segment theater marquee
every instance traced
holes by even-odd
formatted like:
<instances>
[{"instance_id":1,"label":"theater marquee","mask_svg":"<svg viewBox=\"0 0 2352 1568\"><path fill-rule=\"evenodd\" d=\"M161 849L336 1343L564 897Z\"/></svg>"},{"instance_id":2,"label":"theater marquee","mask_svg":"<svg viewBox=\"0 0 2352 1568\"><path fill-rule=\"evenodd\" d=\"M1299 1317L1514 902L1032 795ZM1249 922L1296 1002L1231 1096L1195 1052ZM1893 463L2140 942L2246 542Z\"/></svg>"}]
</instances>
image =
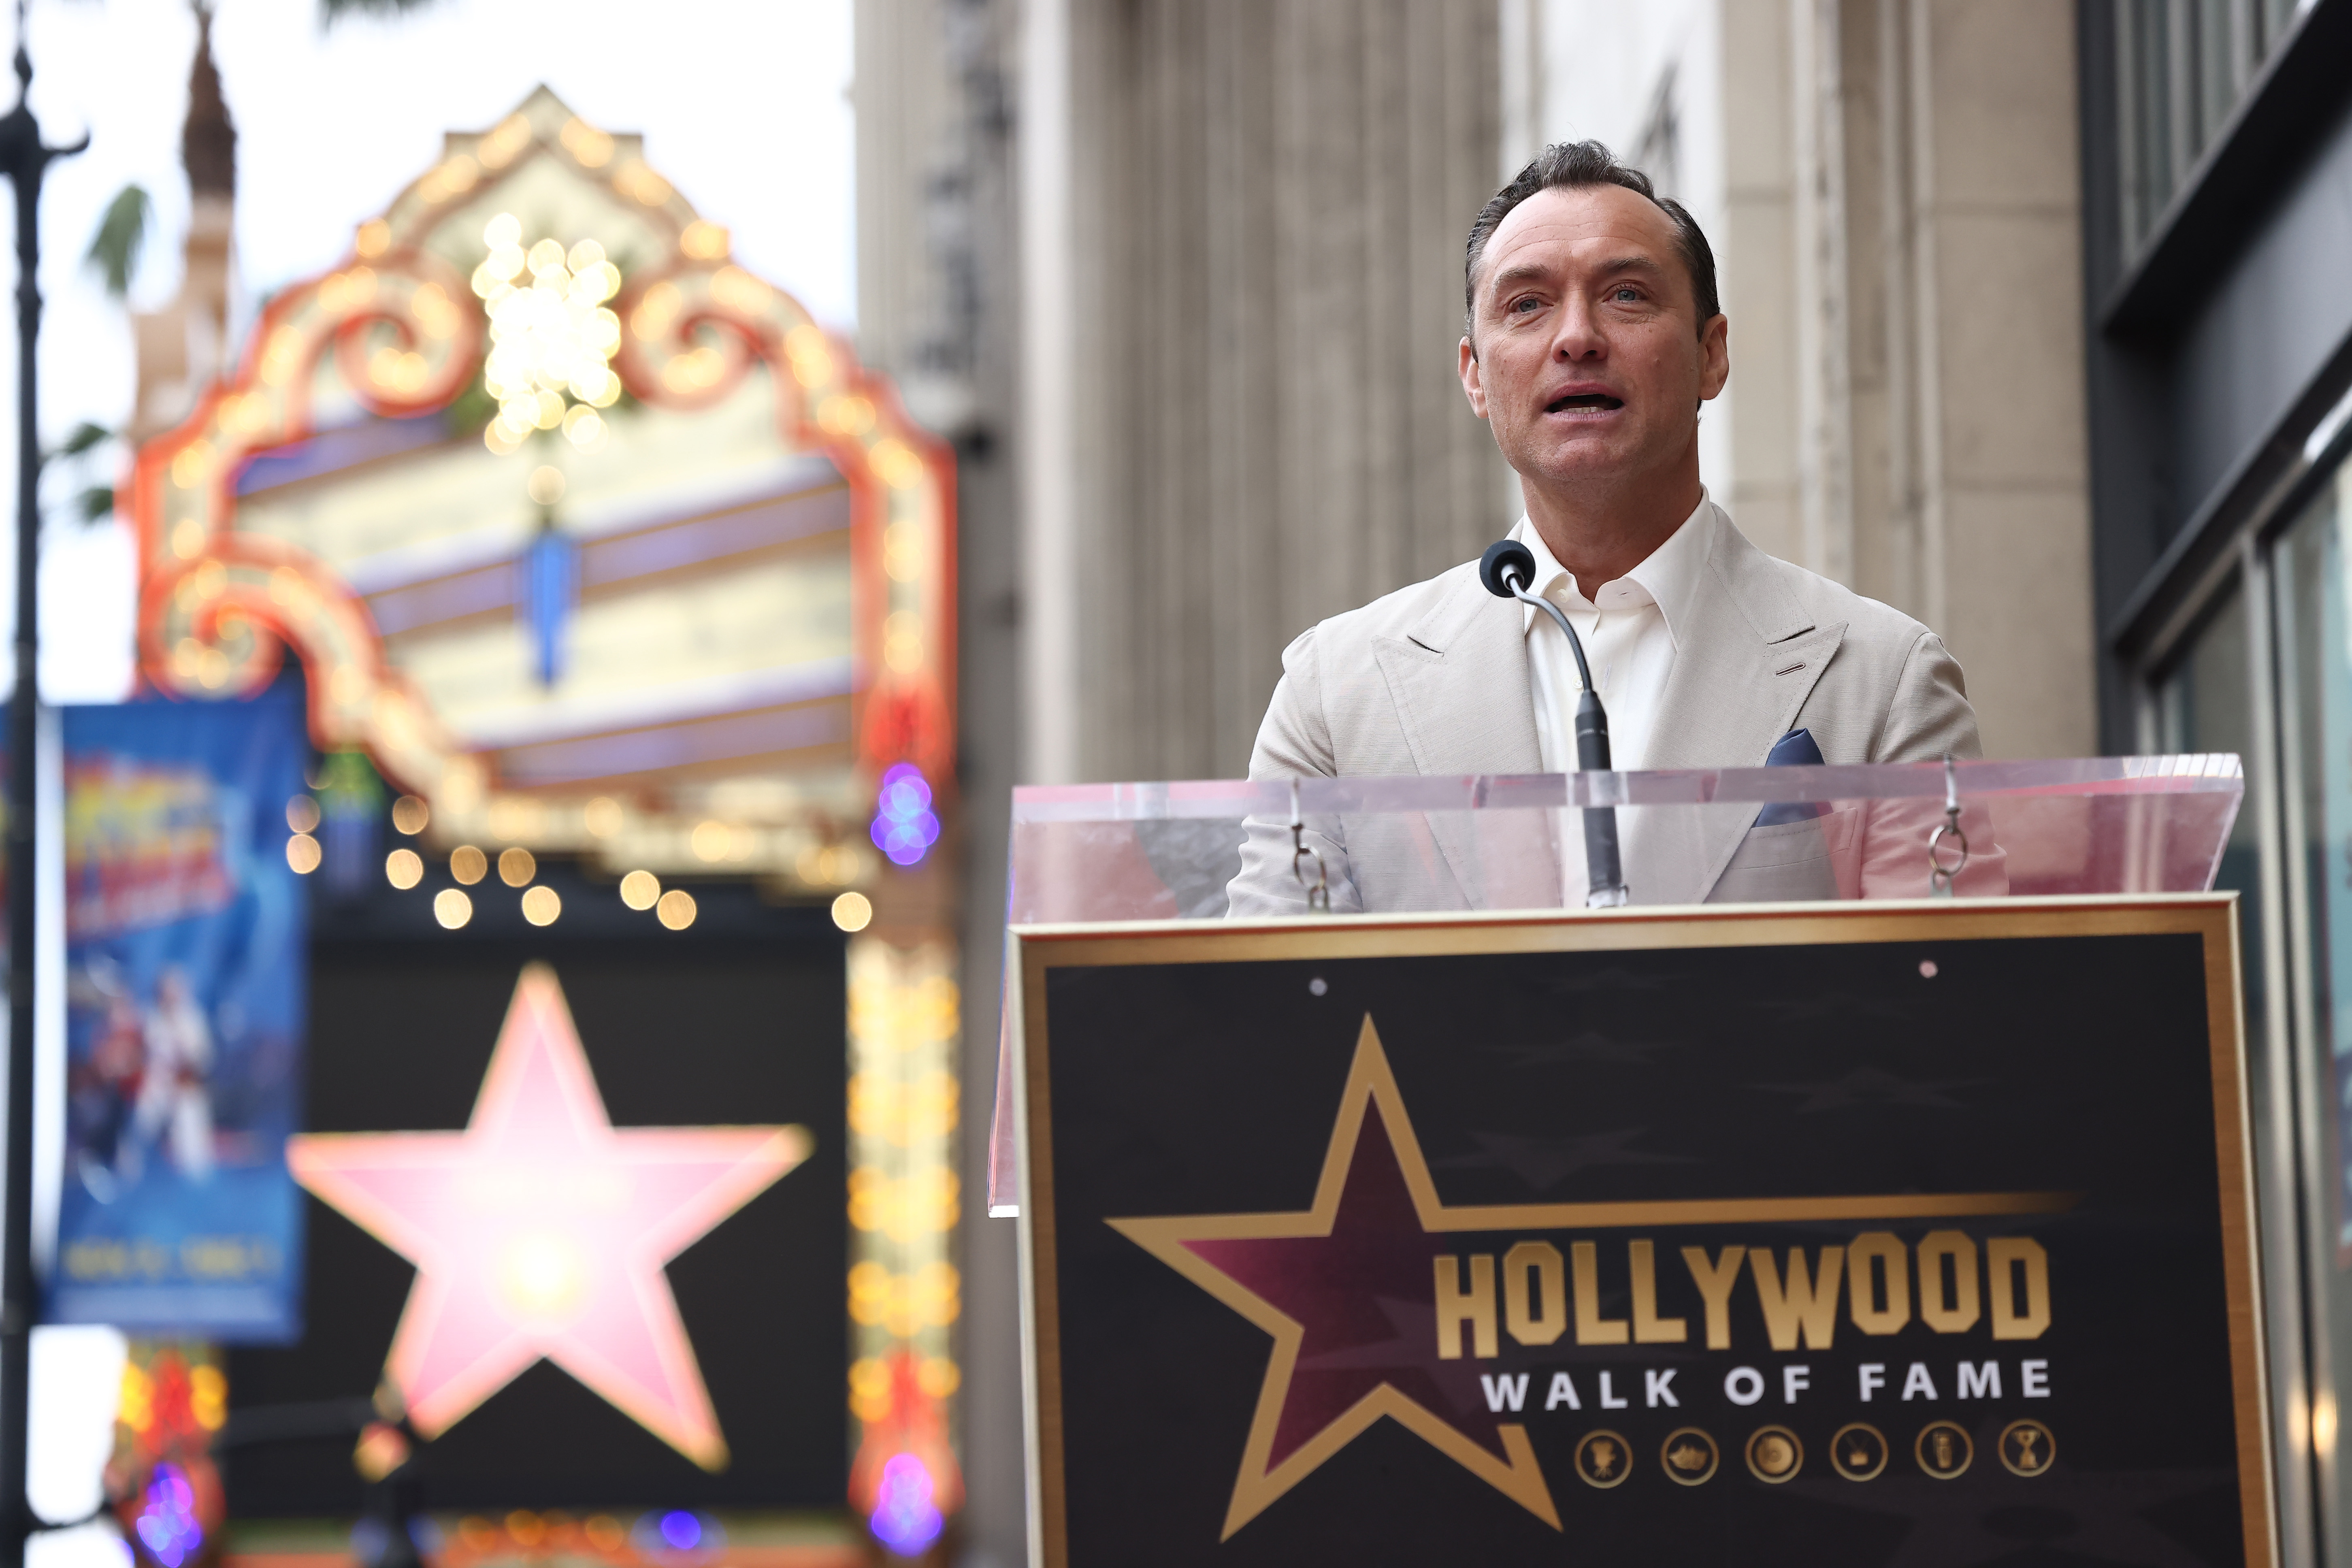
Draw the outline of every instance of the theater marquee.
<instances>
[{"instance_id":1,"label":"theater marquee","mask_svg":"<svg viewBox=\"0 0 2352 1568\"><path fill-rule=\"evenodd\" d=\"M2271 1563L2271 1507L2248 1184L2233 909L2228 895L1665 914L1034 929L1017 932L1026 1259L1042 1561L1062 1564L1559 1560L1710 1562L1891 1562L1928 1542L1957 1562L2044 1542L2098 1558Z\"/></svg>"}]
</instances>

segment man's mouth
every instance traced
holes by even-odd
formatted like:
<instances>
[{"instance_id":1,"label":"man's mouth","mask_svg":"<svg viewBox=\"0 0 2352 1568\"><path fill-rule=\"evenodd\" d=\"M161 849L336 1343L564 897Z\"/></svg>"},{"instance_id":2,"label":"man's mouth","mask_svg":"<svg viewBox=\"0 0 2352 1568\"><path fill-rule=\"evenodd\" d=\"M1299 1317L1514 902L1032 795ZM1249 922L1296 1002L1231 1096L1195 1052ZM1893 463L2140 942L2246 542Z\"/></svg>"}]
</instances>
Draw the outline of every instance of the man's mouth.
<instances>
[{"instance_id":1,"label":"man's mouth","mask_svg":"<svg viewBox=\"0 0 2352 1568\"><path fill-rule=\"evenodd\" d=\"M1546 414L1587 411L1612 411L1623 407L1622 401L1604 394L1589 393L1566 395L1553 401L1546 405Z\"/></svg>"}]
</instances>

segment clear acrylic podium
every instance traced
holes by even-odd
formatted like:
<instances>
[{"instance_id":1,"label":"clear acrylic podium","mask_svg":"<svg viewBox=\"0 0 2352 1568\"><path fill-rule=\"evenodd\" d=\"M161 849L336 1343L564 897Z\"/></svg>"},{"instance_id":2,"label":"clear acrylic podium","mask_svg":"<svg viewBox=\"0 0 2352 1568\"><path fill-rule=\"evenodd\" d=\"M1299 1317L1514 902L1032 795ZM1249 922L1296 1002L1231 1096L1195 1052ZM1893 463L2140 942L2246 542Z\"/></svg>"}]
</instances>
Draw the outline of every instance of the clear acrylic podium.
<instances>
[{"instance_id":1,"label":"clear acrylic podium","mask_svg":"<svg viewBox=\"0 0 2352 1568\"><path fill-rule=\"evenodd\" d=\"M1184 920L1428 912L1583 908L1582 889L1567 887L1557 848L1587 807L1615 808L1633 905L1871 899L1979 898L2204 891L2211 888L2244 794L2240 758L2220 754L2034 761L1496 776L1421 776L1027 786L1013 791L1007 924L1018 927ZM1006 1055L1001 1055L991 1153L989 1212L1016 1214L1018 1184ZM1937 852L1946 877L1931 882L1930 837L1950 828Z\"/></svg>"}]
</instances>

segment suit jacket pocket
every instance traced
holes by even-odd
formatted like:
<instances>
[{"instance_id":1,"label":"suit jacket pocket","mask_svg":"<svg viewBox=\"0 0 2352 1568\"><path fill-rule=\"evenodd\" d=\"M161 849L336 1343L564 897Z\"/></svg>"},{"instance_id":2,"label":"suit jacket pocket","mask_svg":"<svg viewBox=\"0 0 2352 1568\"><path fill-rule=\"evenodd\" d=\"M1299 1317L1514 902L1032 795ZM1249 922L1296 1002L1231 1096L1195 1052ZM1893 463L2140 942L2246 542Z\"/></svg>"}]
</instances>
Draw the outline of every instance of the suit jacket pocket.
<instances>
[{"instance_id":1,"label":"suit jacket pocket","mask_svg":"<svg viewBox=\"0 0 2352 1568\"><path fill-rule=\"evenodd\" d=\"M1843 853L1849 848L1861 810L1850 805L1812 819L1749 828L1726 870L1799 864Z\"/></svg>"},{"instance_id":2,"label":"suit jacket pocket","mask_svg":"<svg viewBox=\"0 0 2352 1568\"><path fill-rule=\"evenodd\" d=\"M1836 870L1836 858L1850 852L1861 809L1851 805L1813 819L1750 828L1706 900L1709 903L1793 901L1838 899L1843 896Z\"/></svg>"}]
</instances>

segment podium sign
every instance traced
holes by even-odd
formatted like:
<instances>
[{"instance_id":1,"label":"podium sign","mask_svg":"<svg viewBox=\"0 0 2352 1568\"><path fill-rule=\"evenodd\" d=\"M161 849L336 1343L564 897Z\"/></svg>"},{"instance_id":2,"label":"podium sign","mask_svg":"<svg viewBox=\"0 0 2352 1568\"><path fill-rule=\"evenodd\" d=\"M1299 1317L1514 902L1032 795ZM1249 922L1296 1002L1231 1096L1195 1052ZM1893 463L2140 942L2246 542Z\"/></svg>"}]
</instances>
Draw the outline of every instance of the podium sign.
<instances>
[{"instance_id":1,"label":"podium sign","mask_svg":"<svg viewBox=\"0 0 2352 1568\"><path fill-rule=\"evenodd\" d=\"M2050 1549L2080 1560L2268 1564L2273 1561L2232 897L2182 896L1014 929L1013 1004L1037 1558L1050 1568L1218 1563L1969 1563Z\"/></svg>"}]
</instances>

